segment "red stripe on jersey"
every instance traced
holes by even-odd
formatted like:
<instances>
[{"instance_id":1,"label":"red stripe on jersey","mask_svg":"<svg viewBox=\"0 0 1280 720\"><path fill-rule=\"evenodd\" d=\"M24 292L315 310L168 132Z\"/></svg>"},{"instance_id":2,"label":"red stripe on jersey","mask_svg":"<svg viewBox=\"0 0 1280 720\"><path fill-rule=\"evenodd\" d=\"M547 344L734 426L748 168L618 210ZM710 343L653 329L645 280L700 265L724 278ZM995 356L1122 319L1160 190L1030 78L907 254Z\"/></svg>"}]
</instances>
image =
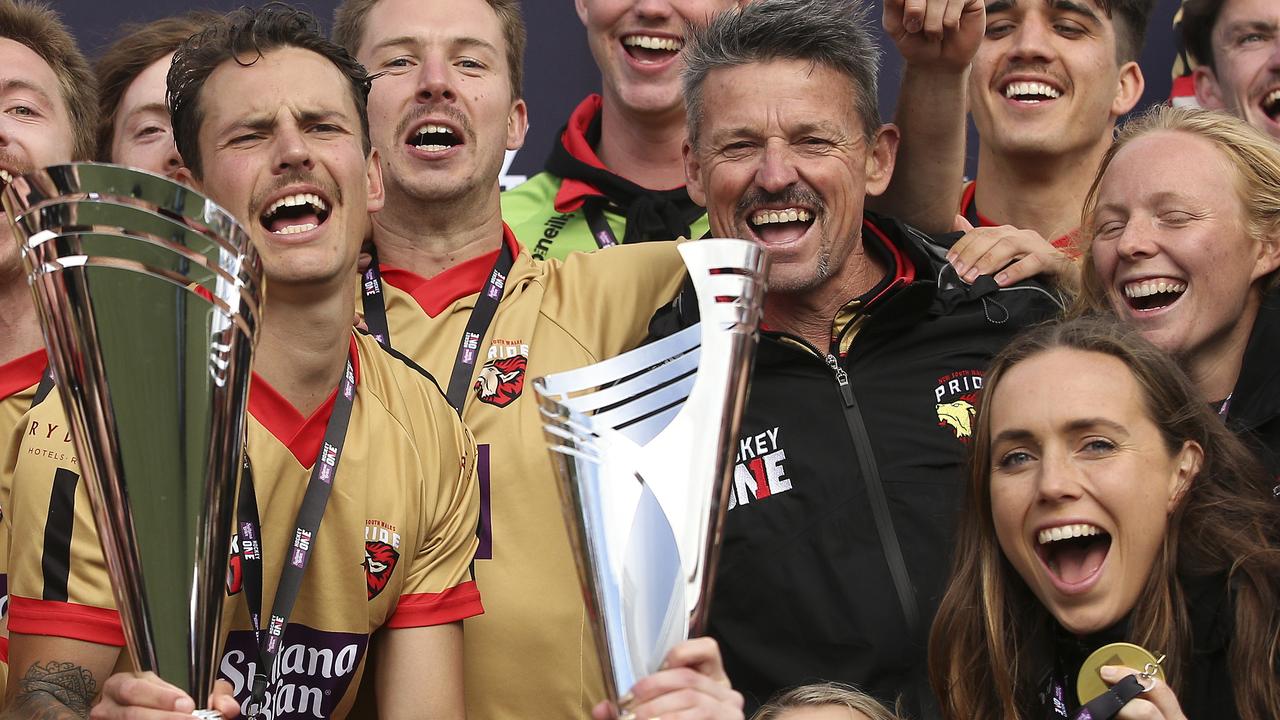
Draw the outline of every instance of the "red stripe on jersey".
<instances>
[{"instance_id":1,"label":"red stripe on jersey","mask_svg":"<svg viewBox=\"0 0 1280 720\"><path fill-rule=\"evenodd\" d=\"M445 624L481 614L483 610L479 591L474 581L467 581L439 593L425 593L402 595L395 610L384 626L390 628L424 627Z\"/></svg>"},{"instance_id":2,"label":"red stripe on jersey","mask_svg":"<svg viewBox=\"0 0 1280 720\"><path fill-rule=\"evenodd\" d=\"M0 366L0 399L8 398L39 383L41 377L47 366L46 352L41 349L10 361Z\"/></svg>"},{"instance_id":3,"label":"red stripe on jersey","mask_svg":"<svg viewBox=\"0 0 1280 720\"><path fill-rule=\"evenodd\" d=\"M469 295L479 293L487 282L498 256L499 250L465 261L430 278L424 278L408 270L380 264L379 268L385 282L409 294L430 317L436 317L456 301ZM512 249L513 257L518 256L521 247L510 228L503 223L503 241Z\"/></svg>"},{"instance_id":4,"label":"red stripe on jersey","mask_svg":"<svg viewBox=\"0 0 1280 720\"><path fill-rule=\"evenodd\" d=\"M66 602L34 599L11 595L8 626L10 631L24 634L53 636L119 647L125 646L125 640L117 611L113 610Z\"/></svg>"},{"instance_id":5,"label":"red stripe on jersey","mask_svg":"<svg viewBox=\"0 0 1280 720\"><path fill-rule=\"evenodd\" d=\"M8 664L8 644L9 642L7 637L0 637L0 663Z\"/></svg>"},{"instance_id":6,"label":"red stripe on jersey","mask_svg":"<svg viewBox=\"0 0 1280 720\"><path fill-rule=\"evenodd\" d=\"M288 447L295 458L303 467L309 468L313 465L322 445L324 434L336 400L337 387L330 395L309 417L305 417L293 405L256 373L252 377L249 398L249 411L275 438ZM354 334L350 341L349 352L357 385L359 380L359 359Z\"/></svg>"}]
</instances>

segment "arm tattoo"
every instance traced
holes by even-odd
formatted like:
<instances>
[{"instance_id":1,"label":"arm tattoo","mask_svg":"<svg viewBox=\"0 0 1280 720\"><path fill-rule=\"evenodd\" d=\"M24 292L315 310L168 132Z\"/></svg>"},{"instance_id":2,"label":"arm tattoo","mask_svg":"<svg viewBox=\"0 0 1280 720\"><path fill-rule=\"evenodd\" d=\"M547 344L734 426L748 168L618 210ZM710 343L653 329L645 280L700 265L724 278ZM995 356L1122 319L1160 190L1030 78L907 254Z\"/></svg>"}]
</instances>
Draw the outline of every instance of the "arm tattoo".
<instances>
[{"instance_id":1,"label":"arm tattoo","mask_svg":"<svg viewBox=\"0 0 1280 720\"><path fill-rule=\"evenodd\" d=\"M49 720L87 717L93 699L96 693L96 683L92 673L73 663L51 661L43 666L34 662L19 682L20 690L13 703L14 716L34 720Z\"/></svg>"}]
</instances>

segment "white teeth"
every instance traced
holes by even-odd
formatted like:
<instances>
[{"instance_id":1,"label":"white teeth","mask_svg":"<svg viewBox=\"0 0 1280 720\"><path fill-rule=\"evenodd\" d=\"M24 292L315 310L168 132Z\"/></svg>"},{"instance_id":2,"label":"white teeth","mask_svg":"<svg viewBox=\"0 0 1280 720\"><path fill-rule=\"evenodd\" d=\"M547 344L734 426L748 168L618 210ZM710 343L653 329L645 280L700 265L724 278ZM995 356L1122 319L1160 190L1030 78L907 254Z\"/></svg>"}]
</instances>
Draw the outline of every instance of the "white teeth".
<instances>
[{"instance_id":1,"label":"white teeth","mask_svg":"<svg viewBox=\"0 0 1280 720\"><path fill-rule=\"evenodd\" d=\"M1134 298L1146 297L1158 293L1184 293L1187 287L1186 283L1166 281L1143 281L1126 284L1123 288L1123 292L1127 297Z\"/></svg>"},{"instance_id":2,"label":"white teeth","mask_svg":"<svg viewBox=\"0 0 1280 720\"><path fill-rule=\"evenodd\" d=\"M0 182L7 185L13 181L13 176L7 171L3 169L0 169Z\"/></svg>"},{"instance_id":3,"label":"white teeth","mask_svg":"<svg viewBox=\"0 0 1280 720\"><path fill-rule=\"evenodd\" d=\"M1038 534L1038 542L1042 545L1066 539L1104 534L1106 532L1099 527L1089 524L1073 524L1041 530Z\"/></svg>"},{"instance_id":4,"label":"white teeth","mask_svg":"<svg viewBox=\"0 0 1280 720\"><path fill-rule=\"evenodd\" d=\"M1038 82L1019 81L1011 83L1005 87L1004 94L1006 98L1034 96L1029 101L1038 102L1040 98L1057 99L1061 93L1056 89L1046 84Z\"/></svg>"},{"instance_id":5,"label":"white teeth","mask_svg":"<svg viewBox=\"0 0 1280 720\"><path fill-rule=\"evenodd\" d=\"M622 42L626 46L640 47L645 49L662 50L675 52L680 50L683 46L683 41L679 39L641 35L630 35L623 38Z\"/></svg>"},{"instance_id":6,"label":"white teeth","mask_svg":"<svg viewBox=\"0 0 1280 720\"><path fill-rule=\"evenodd\" d=\"M451 146L435 144L428 145L424 145L418 146L420 150L424 150L428 152L439 152L450 149Z\"/></svg>"},{"instance_id":7,"label":"white teeth","mask_svg":"<svg viewBox=\"0 0 1280 720\"><path fill-rule=\"evenodd\" d=\"M420 128L417 132L418 135L433 134L440 134L453 135L453 131L444 126L432 124L429 123Z\"/></svg>"},{"instance_id":8,"label":"white teeth","mask_svg":"<svg viewBox=\"0 0 1280 720\"><path fill-rule=\"evenodd\" d=\"M773 223L800 222L808 222L812 216L810 210L799 208L788 208L780 210L763 210L752 216L751 223L756 226Z\"/></svg>"},{"instance_id":9,"label":"white teeth","mask_svg":"<svg viewBox=\"0 0 1280 720\"><path fill-rule=\"evenodd\" d=\"M1263 105L1269 107L1280 101L1280 88L1277 88L1269 93L1263 100Z\"/></svg>"},{"instance_id":10,"label":"white teeth","mask_svg":"<svg viewBox=\"0 0 1280 720\"><path fill-rule=\"evenodd\" d=\"M317 195L308 193L291 195L281 198L274 203L263 213L263 217L271 218L278 210L284 207L293 207L308 204L319 213L328 210L327 204Z\"/></svg>"},{"instance_id":11,"label":"white teeth","mask_svg":"<svg viewBox=\"0 0 1280 720\"><path fill-rule=\"evenodd\" d=\"M309 231L316 228L318 226L312 222L299 225L293 225L287 226L276 231L272 234L283 235L291 235Z\"/></svg>"}]
</instances>

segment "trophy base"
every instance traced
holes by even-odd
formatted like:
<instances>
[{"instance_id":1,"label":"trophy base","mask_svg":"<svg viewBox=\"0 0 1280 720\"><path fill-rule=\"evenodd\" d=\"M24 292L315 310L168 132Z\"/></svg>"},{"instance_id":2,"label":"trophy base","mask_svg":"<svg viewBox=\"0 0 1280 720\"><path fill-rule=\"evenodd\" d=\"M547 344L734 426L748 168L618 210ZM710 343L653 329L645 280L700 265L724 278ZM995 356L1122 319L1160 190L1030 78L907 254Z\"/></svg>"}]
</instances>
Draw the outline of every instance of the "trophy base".
<instances>
[{"instance_id":1,"label":"trophy base","mask_svg":"<svg viewBox=\"0 0 1280 720\"><path fill-rule=\"evenodd\" d=\"M216 710L196 710L191 713L192 717L198 718L201 720L224 720L223 716Z\"/></svg>"}]
</instances>

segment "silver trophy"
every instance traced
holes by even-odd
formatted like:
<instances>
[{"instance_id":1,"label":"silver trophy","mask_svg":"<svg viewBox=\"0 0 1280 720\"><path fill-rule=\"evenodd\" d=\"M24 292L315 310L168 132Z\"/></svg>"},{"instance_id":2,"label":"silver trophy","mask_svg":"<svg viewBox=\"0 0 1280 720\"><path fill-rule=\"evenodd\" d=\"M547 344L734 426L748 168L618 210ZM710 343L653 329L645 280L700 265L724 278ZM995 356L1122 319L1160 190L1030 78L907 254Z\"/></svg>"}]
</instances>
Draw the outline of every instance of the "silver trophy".
<instances>
[{"instance_id":1,"label":"silver trophy","mask_svg":"<svg viewBox=\"0 0 1280 720\"><path fill-rule=\"evenodd\" d=\"M58 386L93 504L94 514L129 649L137 669L153 671L204 703L215 680L222 639L220 624L236 486L241 464L251 352L260 310L262 269L248 235L227 212L187 187L145 172L111 165L75 164L52 167L14 180L3 192L3 202L20 244ZM197 717L220 718L215 711L201 710Z\"/></svg>"},{"instance_id":2,"label":"silver trophy","mask_svg":"<svg viewBox=\"0 0 1280 720\"><path fill-rule=\"evenodd\" d=\"M735 442L745 402L765 287L766 256L761 245L744 240L706 239L679 245L696 292L701 322L668 337L597 364L535 380L552 455L556 462L569 533L595 633L609 697L620 711L620 698L641 678L658 670L669 648L704 629L733 466Z\"/></svg>"}]
</instances>

